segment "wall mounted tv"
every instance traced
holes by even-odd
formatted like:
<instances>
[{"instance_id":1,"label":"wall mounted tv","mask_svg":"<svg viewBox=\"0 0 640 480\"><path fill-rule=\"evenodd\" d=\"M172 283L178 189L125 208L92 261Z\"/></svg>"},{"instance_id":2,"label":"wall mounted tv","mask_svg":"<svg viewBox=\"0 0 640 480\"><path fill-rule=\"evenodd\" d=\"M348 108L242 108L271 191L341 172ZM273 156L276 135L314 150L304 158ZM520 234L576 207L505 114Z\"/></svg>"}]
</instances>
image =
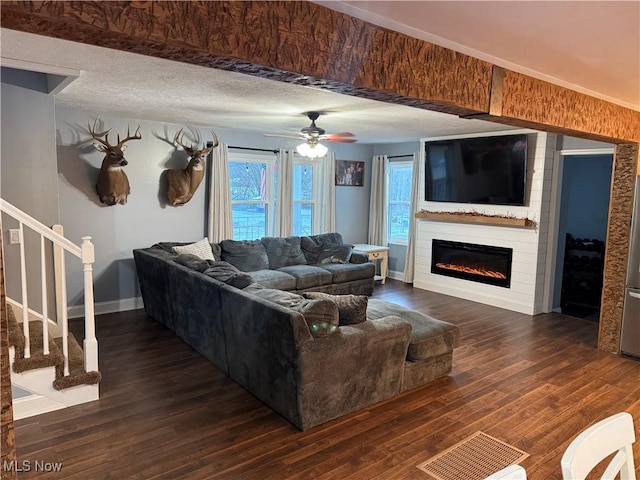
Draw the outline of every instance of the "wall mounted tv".
<instances>
[{"instance_id":1,"label":"wall mounted tv","mask_svg":"<svg viewBox=\"0 0 640 480\"><path fill-rule=\"evenodd\" d=\"M425 201L507 205L525 205L526 194L527 150L527 135L523 134L467 138L425 142Z\"/></svg>"}]
</instances>

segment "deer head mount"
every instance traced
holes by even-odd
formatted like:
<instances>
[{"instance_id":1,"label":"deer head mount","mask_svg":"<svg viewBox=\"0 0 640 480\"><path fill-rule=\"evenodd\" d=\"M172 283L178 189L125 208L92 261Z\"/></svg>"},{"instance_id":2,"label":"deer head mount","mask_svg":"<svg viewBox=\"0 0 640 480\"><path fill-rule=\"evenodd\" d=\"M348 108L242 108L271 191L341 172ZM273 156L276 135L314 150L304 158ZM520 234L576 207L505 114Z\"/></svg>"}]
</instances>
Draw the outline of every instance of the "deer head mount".
<instances>
[{"instance_id":1,"label":"deer head mount","mask_svg":"<svg viewBox=\"0 0 640 480\"><path fill-rule=\"evenodd\" d=\"M190 159L187 166L183 169L170 169L166 170L168 183L167 196L170 204L174 206L184 205L193 197L203 178L205 173L205 169L206 157L219 143L217 136L213 130L211 131L213 138L213 145L209 147L204 147L198 150L195 145L186 146L183 142L183 134L181 129L174 138L174 142L181 147L188 154Z\"/></svg>"},{"instance_id":2,"label":"deer head mount","mask_svg":"<svg viewBox=\"0 0 640 480\"><path fill-rule=\"evenodd\" d=\"M130 194L130 187L128 179L122 168L128 164L124 156L124 152L126 148L125 143L131 140L138 140L142 138L140 132L140 125L136 130L133 136L127 128L127 137L121 140L118 133L117 144L111 145L108 140L108 135L111 129L101 132L96 132L96 128L98 120L97 117L92 126L88 124L88 130L94 140L94 146L100 151L105 153L96 185L96 190L101 202L111 206L118 204L126 204L128 195Z\"/></svg>"}]
</instances>

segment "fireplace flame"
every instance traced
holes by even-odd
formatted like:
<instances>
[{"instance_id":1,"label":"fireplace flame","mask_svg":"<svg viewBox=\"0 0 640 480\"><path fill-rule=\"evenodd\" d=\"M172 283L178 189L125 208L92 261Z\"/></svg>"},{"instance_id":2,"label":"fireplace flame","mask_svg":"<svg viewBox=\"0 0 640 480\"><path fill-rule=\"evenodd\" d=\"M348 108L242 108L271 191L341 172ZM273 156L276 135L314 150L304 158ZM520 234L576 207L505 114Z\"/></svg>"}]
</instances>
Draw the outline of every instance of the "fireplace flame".
<instances>
[{"instance_id":1,"label":"fireplace flame","mask_svg":"<svg viewBox=\"0 0 640 480\"><path fill-rule=\"evenodd\" d=\"M450 264L446 263L436 263L436 267L444 269L457 271L472 274L495 278L502 279L506 280L506 275L500 272L493 271L475 268L463 265Z\"/></svg>"}]
</instances>

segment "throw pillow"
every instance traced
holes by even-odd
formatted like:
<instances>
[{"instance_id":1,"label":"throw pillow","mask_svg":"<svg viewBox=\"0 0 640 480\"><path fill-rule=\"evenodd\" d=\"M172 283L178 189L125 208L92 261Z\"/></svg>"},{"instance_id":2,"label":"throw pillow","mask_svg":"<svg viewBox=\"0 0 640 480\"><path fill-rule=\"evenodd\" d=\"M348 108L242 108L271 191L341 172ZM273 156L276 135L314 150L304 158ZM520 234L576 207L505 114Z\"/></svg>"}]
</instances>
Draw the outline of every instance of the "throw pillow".
<instances>
[{"instance_id":1,"label":"throw pillow","mask_svg":"<svg viewBox=\"0 0 640 480\"><path fill-rule=\"evenodd\" d=\"M211 246L211 245L206 237L201 240L197 242L190 244L182 246L177 246L173 247L173 252L180 254L191 254L199 257L204 260L215 260Z\"/></svg>"},{"instance_id":2,"label":"throw pillow","mask_svg":"<svg viewBox=\"0 0 640 480\"><path fill-rule=\"evenodd\" d=\"M339 321L339 315L337 307L335 303L329 299L306 299L300 295L294 293L273 289L265 288L259 284L254 284L245 288L244 291L255 295L259 297L295 311L301 313L304 317L312 336L317 337L321 337L329 335L338 331Z\"/></svg>"},{"instance_id":3,"label":"throw pillow","mask_svg":"<svg viewBox=\"0 0 640 480\"><path fill-rule=\"evenodd\" d=\"M309 265L314 265L318 263L318 258L325 247L329 245L343 245L343 240L341 234L336 232L331 233L327 233L301 237L301 249Z\"/></svg>"},{"instance_id":4,"label":"throw pillow","mask_svg":"<svg viewBox=\"0 0 640 480\"><path fill-rule=\"evenodd\" d=\"M339 326L359 324L366 321L367 308L368 304L368 297L363 295L334 295L321 292L306 292L302 294L304 298L312 299L323 298L327 298L333 301L337 306L339 314Z\"/></svg>"},{"instance_id":5,"label":"throw pillow","mask_svg":"<svg viewBox=\"0 0 640 480\"><path fill-rule=\"evenodd\" d=\"M337 307L335 303L329 299L304 299L297 305L293 309L303 314L312 336L317 337L322 337L330 335L338 331L339 323L339 316Z\"/></svg>"},{"instance_id":6,"label":"throw pillow","mask_svg":"<svg viewBox=\"0 0 640 480\"><path fill-rule=\"evenodd\" d=\"M318 264L341 263L341 264L348 263L351 256L353 250L353 246L348 244L343 244L341 245L326 245L323 250L320 254L317 262Z\"/></svg>"},{"instance_id":7,"label":"throw pillow","mask_svg":"<svg viewBox=\"0 0 640 480\"><path fill-rule=\"evenodd\" d=\"M283 267L294 265L303 265L307 263L304 255L301 249L301 239L297 236L285 237L287 238L277 237L265 237L261 240L266 250L269 261L269 268L273 270Z\"/></svg>"},{"instance_id":8,"label":"throw pillow","mask_svg":"<svg viewBox=\"0 0 640 480\"><path fill-rule=\"evenodd\" d=\"M242 271L247 272L269 269L269 261L265 247L260 240L247 241L223 240L220 244L222 250L221 259L233 265Z\"/></svg>"}]
</instances>

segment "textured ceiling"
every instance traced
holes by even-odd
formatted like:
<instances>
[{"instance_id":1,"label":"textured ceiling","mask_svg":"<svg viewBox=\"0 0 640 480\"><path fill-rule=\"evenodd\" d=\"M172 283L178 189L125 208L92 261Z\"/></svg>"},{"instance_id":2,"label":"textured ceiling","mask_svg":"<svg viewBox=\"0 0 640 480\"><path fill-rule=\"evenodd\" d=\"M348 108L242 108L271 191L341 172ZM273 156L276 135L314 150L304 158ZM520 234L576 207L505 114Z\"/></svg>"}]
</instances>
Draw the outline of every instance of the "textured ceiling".
<instances>
[{"instance_id":1,"label":"textured ceiling","mask_svg":"<svg viewBox=\"0 0 640 480\"><path fill-rule=\"evenodd\" d=\"M263 133L294 134L310 123L303 113L315 110L327 112L316 122L328 132L353 131L359 143L389 143L415 140L421 137L503 130L506 126L475 120L464 120L453 116L332 93L319 89L282 83L250 76L2 29L0 53L3 65L51 73L79 72L79 77L55 96L57 104L91 112L112 113L132 118L234 129ZM640 2L542 2L491 2L317 2L374 23L519 71L640 110Z\"/></svg>"}]
</instances>

